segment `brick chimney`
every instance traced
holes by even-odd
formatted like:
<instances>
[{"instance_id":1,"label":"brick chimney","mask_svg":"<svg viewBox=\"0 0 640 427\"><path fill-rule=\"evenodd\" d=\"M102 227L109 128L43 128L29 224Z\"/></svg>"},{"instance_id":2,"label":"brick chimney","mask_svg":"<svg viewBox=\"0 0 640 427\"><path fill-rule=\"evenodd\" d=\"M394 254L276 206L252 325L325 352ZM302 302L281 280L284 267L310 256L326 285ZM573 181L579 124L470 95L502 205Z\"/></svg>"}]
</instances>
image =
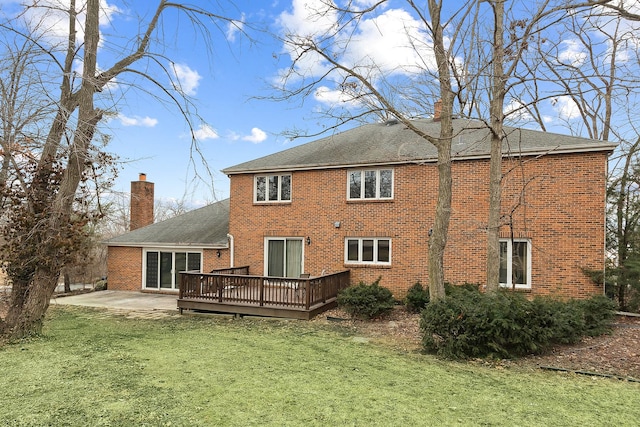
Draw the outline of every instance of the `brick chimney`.
<instances>
[{"instance_id":1,"label":"brick chimney","mask_svg":"<svg viewBox=\"0 0 640 427\"><path fill-rule=\"evenodd\" d=\"M439 99L439 100L434 103L434 112L433 121L439 121L441 120L442 104L442 100Z\"/></svg>"},{"instance_id":2,"label":"brick chimney","mask_svg":"<svg viewBox=\"0 0 640 427\"><path fill-rule=\"evenodd\" d=\"M154 183L146 181L146 173L139 173L139 181L131 181L131 188L130 211L130 231L152 224L154 221Z\"/></svg>"}]
</instances>

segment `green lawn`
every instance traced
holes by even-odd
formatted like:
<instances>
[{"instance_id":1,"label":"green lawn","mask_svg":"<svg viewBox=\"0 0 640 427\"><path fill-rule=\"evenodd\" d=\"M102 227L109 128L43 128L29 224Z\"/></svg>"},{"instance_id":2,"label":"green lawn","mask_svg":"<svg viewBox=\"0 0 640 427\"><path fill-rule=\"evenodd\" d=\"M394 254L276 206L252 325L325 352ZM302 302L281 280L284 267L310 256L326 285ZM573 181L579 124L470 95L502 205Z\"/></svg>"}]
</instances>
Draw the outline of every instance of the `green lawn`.
<instances>
[{"instance_id":1,"label":"green lawn","mask_svg":"<svg viewBox=\"0 0 640 427\"><path fill-rule=\"evenodd\" d=\"M402 353L355 339L348 330L335 326L324 326L307 322L186 316L152 320L128 319L97 310L69 307L52 307L43 337L0 349L0 425L15 426L165 426L269 426L439 426L443 425L538 426L637 426L640 419L640 384L547 372L529 372L493 369L437 360L432 356Z\"/></svg>"}]
</instances>

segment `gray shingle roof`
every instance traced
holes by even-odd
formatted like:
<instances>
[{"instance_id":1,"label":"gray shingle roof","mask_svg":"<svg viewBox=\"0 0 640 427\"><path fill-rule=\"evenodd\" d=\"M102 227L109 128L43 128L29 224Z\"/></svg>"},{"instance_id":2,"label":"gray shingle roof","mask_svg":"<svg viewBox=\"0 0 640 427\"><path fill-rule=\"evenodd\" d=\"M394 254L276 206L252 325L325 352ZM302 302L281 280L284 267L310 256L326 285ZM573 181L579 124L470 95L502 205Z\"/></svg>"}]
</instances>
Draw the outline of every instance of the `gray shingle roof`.
<instances>
[{"instance_id":1,"label":"gray shingle roof","mask_svg":"<svg viewBox=\"0 0 640 427\"><path fill-rule=\"evenodd\" d=\"M327 168L436 161L437 153L434 146L421 138L402 123L389 124L381 123L365 125L298 146L270 155L224 169L223 173L229 175L243 173ZM507 154L534 154L596 151L612 151L617 145L600 141L521 128L505 127L506 135L503 152ZM489 157L490 149L490 131L482 122L466 119L455 119L453 123L455 136L452 142L452 156L456 159ZM440 122L435 122L431 119L420 119L412 121L416 126L432 136L438 136L440 132Z\"/></svg>"},{"instance_id":2,"label":"gray shingle roof","mask_svg":"<svg viewBox=\"0 0 640 427\"><path fill-rule=\"evenodd\" d=\"M223 200L169 219L153 224L110 239L105 242L108 246L143 246L147 247L160 246L226 247L229 219L229 199Z\"/></svg>"}]
</instances>

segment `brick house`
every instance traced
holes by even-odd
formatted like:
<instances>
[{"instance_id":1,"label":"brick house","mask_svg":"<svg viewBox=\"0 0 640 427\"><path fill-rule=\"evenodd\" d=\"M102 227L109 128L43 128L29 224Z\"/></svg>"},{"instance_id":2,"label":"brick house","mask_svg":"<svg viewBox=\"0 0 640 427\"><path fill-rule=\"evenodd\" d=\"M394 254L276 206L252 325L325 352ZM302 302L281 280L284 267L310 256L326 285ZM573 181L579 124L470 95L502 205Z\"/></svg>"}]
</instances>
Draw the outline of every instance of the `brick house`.
<instances>
[{"instance_id":1,"label":"brick house","mask_svg":"<svg viewBox=\"0 0 640 427\"><path fill-rule=\"evenodd\" d=\"M229 264L228 238L229 198L158 223L153 224L153 210L154 190L153 186L142 173L139 180L131 183L131 232L108 240L108 288L112 290L138 290L154 292L176 292L179 287L179 272L185 270L209 271Z\"/></svg>"},{"instance_id":2,"label":"brick house","mask_svg":"<svg viewBox=\"0 0 640 427\"><path fill-rule=\"evenodd\" d=\"M282 277L297 277L302 273L317 275L349 269L352 283L370 282L381 276L381 283L400 298L417 280L427 285L427 251L429 234L434 218L438 179L435 148L398 122L369 124L222 170L230 179L230 198L228 202L228 230L219 233L216 247L201 247L204 271L222 264L249 265L251 274ZM506 127L504 149L500 277L503 285L536 295L547 294L582 297L603 292L603 285L592 283L583 270L604 270L605 223L605 198L608 157L616 145L587 139L523 129ZM490 134L486 127L476 121L455 119L452 151L453 196L451 220L445 259L445 279L452 283L484 283L485 276ZM109 287L128 282L122 288L137 289L146 288L139 272L132 281L114 271L122 258L130 258L132 272L145 270L144 249L113 246L119 242L113 239L109 243ZM439 135L439 121L421 118L413 123L431 135ZM221 258L205 256L205 249L221 252ZM223 224L219 217L210 217L211 224Z\"/></svg>"}]
</instances>

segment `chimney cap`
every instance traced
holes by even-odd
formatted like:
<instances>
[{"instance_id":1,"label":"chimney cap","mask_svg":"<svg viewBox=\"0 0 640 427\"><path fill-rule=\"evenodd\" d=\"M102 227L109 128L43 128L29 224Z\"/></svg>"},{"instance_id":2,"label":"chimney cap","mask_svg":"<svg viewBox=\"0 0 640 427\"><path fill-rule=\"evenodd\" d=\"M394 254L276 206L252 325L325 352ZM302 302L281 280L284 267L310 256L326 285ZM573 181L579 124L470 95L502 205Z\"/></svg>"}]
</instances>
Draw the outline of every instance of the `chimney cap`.
<instances>
[{"instance_id":1,"label":"chimney cap","mask_svg":"<svg viewBox=\"0 0 640 427\"><path fill-rule=\"evenodd\" d=\"M146 181L146 173L139 173L139 181Z\"/></svg>"}]
</instances>

